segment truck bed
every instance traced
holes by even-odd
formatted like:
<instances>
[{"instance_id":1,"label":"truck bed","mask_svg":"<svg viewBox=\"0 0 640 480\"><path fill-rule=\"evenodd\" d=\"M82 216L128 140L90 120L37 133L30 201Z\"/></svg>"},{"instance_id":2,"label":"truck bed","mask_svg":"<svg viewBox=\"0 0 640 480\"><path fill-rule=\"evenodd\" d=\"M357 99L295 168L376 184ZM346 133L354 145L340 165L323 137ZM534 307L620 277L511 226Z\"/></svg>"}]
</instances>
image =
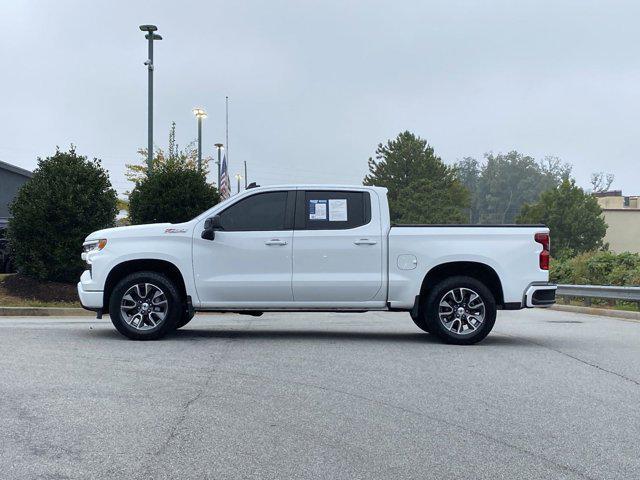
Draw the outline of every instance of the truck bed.
<instances>
[{"instance_id":1,"label":"truck bed","mask_svg":"<svg viewBox=\"0 0 640 480\"><path fill-rule=\"evenodd\" d=\"M392 227L406 228L411 227L471 227L471 228L475 227L508 228L546 228L545 224L391 224Z\"/></svg>"},{"instance_id":2,"label":"truck bed","mask_svg":"<svg viewBox=\"0 0 640 480\"><path fill-rule=\"evenodd\" d=\"M414 302L416 298L408 298L406 293L414 291L416 283L420 284L427 274L435 267L442 268L448 264L468 265L469 270L473 269L474 265L481 264L489 266L501 281L503 294L502 303L514 306L522 304L523 294L529 285L548 281L548 272L539 268L539 256L543 246L534 240L535 233L549 233L548 227L541 225L523 224L507 225L449 224L441 225L392 225L388 235L389 302L392 307L403 307Z\"/></svg>"}]
</instances>

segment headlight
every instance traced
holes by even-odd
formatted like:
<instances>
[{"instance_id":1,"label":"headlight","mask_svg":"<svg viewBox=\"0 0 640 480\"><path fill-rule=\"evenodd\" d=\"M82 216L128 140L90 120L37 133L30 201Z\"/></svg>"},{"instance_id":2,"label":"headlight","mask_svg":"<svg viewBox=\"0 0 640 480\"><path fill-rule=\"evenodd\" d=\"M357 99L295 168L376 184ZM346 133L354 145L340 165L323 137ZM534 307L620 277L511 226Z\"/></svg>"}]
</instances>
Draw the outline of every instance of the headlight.
<instances>
[{"instance_id":1,"label":"headlight","mask_svg":"<svg viewBox=\"0 0 640 480\"><path fill-rule=\"evenodd\" d=\"M93 251L97 251L101 250L105 247L107 243L107 239L101 239L97 240L94 240L85 242L83 245L83 253L87 253Z\"/></svg>"}]
</instances>

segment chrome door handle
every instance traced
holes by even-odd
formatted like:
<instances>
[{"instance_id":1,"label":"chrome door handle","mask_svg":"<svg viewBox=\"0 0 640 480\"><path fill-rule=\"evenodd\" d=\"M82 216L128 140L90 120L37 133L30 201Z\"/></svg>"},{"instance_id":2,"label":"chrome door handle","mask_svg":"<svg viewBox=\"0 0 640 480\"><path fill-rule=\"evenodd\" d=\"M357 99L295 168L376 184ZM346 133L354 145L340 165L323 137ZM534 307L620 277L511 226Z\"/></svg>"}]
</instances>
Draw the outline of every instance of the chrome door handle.
<instances>
[{"instance_id":1,"label":"chrome door handle","mask_svg":"<svg viewBox=\"0 0 640 480\"><path fill-rule=\"evenodd\" d=\"M377 242L373 240L369 240L369 239L364 238L354 242L355 245L375 245Z\"/></svg>"},{"instance_id":2,"label":"chrome door handle","mask_svg":"<svg viewBox=\"0 0 640 480\"><path fill-rule=\"evenodd\" d=\"M265 245L271 246L275 245L282 246L287 245L287 241L285 241L278 239L272 239L268 241L263 242L265 243Z\"/></svg>"}]
</instances>

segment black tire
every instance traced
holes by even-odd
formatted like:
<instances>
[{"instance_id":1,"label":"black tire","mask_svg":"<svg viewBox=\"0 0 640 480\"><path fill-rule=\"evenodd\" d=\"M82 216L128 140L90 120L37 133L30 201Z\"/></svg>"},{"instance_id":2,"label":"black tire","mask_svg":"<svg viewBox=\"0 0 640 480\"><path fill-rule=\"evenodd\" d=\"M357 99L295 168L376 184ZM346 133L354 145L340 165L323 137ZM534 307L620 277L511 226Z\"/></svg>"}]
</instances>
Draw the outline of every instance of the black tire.
<instances>
[{"instance_id":1,"label":"black tire","mask_svg":"<svg viewBox=\"0 0 640 480\"><path fill-rule=\"evenodd\" d=\"M149 271L143 271L130 274L119 281L112 292L109 301L109 311L111 320L117 330L126 337L135 340L152 340L159 339L175 329L181 318L183 301L177 288L169 278L160 273ZM166 301L166 311L163 320L157 322L157 326L151 326L149 321L143 321L142 325L144 329L137 328L126 320L121 310L121 304L125 295L131 288L143 284L150 284L161 291Z\"/></svg>"},{"instance_id":2,"label":"black tire","mask_svg":"<svg viewBox=\"0 0 640 480\"><path fill-rule=\"evenodd\" d=\"M461 345L469 345L477 343L484 339L491 331L495 323L496 315L496 306L494 297L489 289L481 282L475 278L463 276L456 276L445 279L433 287L427 296L424 306L422 310L424 321L429 331L447 343ZM468 320L466 314L469 310L459 311L460 306L464 309L467 304L478 305L478 299L472 301L462 301L456 305L455 310L452 306L452 315L448 318L455 318L448 329L440 319L439 310L441 301L448 293L458 289L464 289L467 294L467 299L471 298L469 290L478 295L484 306L484 318L480 325L473 327L476 322L472 317ZM464 332L458 333L453 331L454 325ZM456 318L456 312L460 312L461 318ZM459 297L462 292L458 291ZM463 330L466 326L467 330Z\"/></svg>"}]
</instances>

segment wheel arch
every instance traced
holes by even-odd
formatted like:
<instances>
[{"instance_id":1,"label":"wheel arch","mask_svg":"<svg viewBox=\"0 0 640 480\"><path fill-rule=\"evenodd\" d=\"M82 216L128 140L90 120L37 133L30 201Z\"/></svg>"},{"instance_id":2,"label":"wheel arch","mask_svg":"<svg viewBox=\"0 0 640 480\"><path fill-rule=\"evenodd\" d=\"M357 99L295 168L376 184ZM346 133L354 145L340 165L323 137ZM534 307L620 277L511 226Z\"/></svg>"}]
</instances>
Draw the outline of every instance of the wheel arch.
<instances>
[{"instance_id":1,"label":"wheel arch","mask_svg":"<svg viewBox=\"0 0 640 480\"><path fill-rule=\"evenodd\" d=\"M109 273L105 282L103 301L104 309L104 313L108 313L109 301L112 291L119 281L126 276L132 273L142 271L151 271L163 274L175 283L176 287L186 301L187 296L186 285L180 269L174 264L166 260L154 259L135 259L122 262L113 267Z\"/></svg>"},{"instance_id":2,"label":"wheel arch","mask_svg":"<svg viewBox=\"0 0 640 480\"><path fill-rule=\"evenodd\" d=\"M427 272L422 282L420 290L420 298L426 298L429 288L446 278L454 276L468 276L482 282L491 292L494 297L496 304L500 308L504 306L504 295L501 281L496 271L490 266L484 263L471 261L455 261L441 264L434 267Z\"/></svg>"}]
</instances>

